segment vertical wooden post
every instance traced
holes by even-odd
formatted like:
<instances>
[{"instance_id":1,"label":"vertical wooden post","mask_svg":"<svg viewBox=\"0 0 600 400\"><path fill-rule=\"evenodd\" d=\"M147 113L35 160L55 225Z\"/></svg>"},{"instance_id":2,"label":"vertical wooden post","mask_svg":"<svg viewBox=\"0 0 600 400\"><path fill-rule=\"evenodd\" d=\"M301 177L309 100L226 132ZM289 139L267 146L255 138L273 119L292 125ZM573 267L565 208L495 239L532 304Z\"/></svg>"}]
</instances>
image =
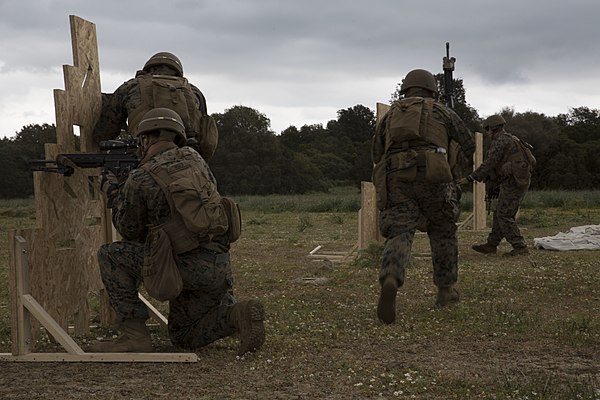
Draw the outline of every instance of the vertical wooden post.
<instances>
[{"instance_id":1,"label":"vertical wooden post","mask_svg":"<svg viewBox=\"0 0 600 400\"><path fill-rule=\"evenodd\" d=\"M473 230L481 230L486 228L486 222L487 216L485 200L485 184L480 182L474 182L473 187ZM475 140L476 148L474 156L474 164L476 170L483 162L483 134L479 132L475 132Z\"/></svg>"},{"instance_id":2,"label":"vertical wooden post","mask_svg":"<svg viewBox=\"0 0 600 400\"><path fill-rule=\"evenodd\" d=\"M23 355L31 352L33 342L31 321L29 312L23 304L23 295L30 293L29 282L29 266L27 260L27 250L26 241L20 236L16 236L15 230L9 230L9 236L8 240L9 246L9 283L11 315L11 331L12 345L11 350L14 355Z\"/></svg>"},{"instance_id":3,"label":"vertical wooden post","mask_svg":"<svg viewBox=\"0 0 600 400\"><path fill-rule=\"evenodd\" d=\"M359 211L359 228L358 249L365 249L370 241L378 241L380 236L379 234L378 213L376 205L376 195L375 188L372 182L367 182L363 181L361 184L361 208Z\"/></svg>"},{"instance_id":4,"label":"vertical wooden post","mask_svg":"<svg viewBox=\"0 0 600 400\"><path fill-rule=\"evenodd\" d=\"M358 217L358 242L357 246L359 250L366 248L370 241L378 241L382 240L379 230L379 212L376 205L376 193L375 188L372 182L367 182L363 181L361 184L361 208ZM390 105L382 103L376 103L376 118L378 124L389 109Z\"/></svg>"}]
</instances>

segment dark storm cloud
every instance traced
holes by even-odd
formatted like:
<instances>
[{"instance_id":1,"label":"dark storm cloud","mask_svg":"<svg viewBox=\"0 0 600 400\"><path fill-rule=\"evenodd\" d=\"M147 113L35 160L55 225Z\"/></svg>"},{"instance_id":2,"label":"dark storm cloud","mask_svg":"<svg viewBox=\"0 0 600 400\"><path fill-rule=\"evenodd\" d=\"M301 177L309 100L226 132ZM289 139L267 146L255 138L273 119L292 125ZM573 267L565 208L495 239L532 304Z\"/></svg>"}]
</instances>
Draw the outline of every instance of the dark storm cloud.
<instances>
[{"instance_id":1,"label":"dark storm cloud","mask_svg":"<svg viewBox=\"0 0 600 400\"><path fill-rule=\"evenodd\" d=\"M452 55L457 58L455 75L463 79L468 90L468 101L485 114L502 104L537 108L546 112L579 104L560 104L558 95L549 102L546 94L559 87L578 88L593 85L600 56L598 43L600 3L590 0L559 1L523 0L490 1L472 0L413 2L390 0L355 2L342 0L298 1L270 0L218 0L130 1L21 0L0 2L0 82L4 88L0 96L0 114L18 115L19 94L28 83L29 102L41 80L61 83L60 66L72 63L68 15L74 14L96 24L104 91L111 91L143 65L150 55L159 51L170 51L182 58L186 75L200 82L209 99L209 108L214 112L241 103L258 109L268 115L279 130L290 124L315 123L315 115L321 115L320 123L335 118L335 111L358 104L373 107L375 101L387 101L395 86L411 68L424 68L440 73L445 42L450 41ZM574 99L590 100L589 93L571 93ZM524 99L518 89L527 87L532 99ZM286 121L286 108L290 116Z\"/></svg>"}]
</instances>

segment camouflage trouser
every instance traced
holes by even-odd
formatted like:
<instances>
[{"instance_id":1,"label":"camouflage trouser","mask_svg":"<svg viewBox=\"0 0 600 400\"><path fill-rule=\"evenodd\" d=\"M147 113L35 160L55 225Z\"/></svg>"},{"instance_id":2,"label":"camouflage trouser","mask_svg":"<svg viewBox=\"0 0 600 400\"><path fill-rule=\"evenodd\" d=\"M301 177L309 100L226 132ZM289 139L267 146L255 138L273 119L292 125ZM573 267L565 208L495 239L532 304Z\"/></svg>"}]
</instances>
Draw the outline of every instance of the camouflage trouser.
<instances>
[{"instance_id":1,"label":"camouflage trouser","mask_svg":"<svg viewBox=\"0 0 600 400\"><path fill-rule=\"evenodd\" d=\"M386 238L383 254L383 261L379 275L380 283L386 275L391 274L396 277L401 285L404 283L405 271L409 261L415 230L420 217L424 215L432 254L433 272L433 281L437 287L446 287L455 284L458 276L458 251L456 235L456 218L458 214L458 205L454 184L429 184L419 179L414 183L392 182L388 179L388 206L380 215L380 228L382 235Z\"/></svg>"},{"instance_id":2,"label":"camouflage trouser","mask_svg":"<svg viewBox=\"0 0 600 400\"><path fill-rule=\"evenodd\" d=\"M195 250L178 256L178 265L184 284L183 290L177 298L169 302L168 328L171 341L176 346L188 349L192 349L204 346L218 339L231 335L236 330L227 321L228 310L235 302L232 287L233 283L231 267L227 255L221 255L216 263L213 255ZM138 290L142 280L141 272L143 264L144 245L139 243L123 241L102 245L98 252L98 257L102 279L107 290L111 304L121 321L134 318L148 319L149 315L146 306L138 297Z\"/></svg>"},{"instance_id":3,"label":"camouflage trouser","mask_svg":"<svg viewBox=\"0 0 600 400\"><path fill-rule=\"evenodd\" d=\"M522 248L526 246L523 236L521 234L516 222L516 215L520 205L529 187L520 187L515 183L513 178L510 178L501 183L495 211L494 210L492 229L487 239L488 243L494 246L498 246L504 237L514 248Z\"/></svg>"}]
</instances>

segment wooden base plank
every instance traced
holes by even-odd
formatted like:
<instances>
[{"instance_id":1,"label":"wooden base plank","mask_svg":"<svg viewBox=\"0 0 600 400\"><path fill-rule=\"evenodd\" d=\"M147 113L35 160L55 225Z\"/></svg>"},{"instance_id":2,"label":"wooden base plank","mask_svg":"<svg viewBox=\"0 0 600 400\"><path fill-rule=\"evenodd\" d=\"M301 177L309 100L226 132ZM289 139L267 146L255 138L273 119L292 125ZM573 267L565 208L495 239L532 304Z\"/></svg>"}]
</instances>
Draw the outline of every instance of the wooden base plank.
<instances>
[{"instance_id":1,"label":"wooden base plank","mask_svg":"<svg viewBox=\"0 0 600 400\"><path fill-rule=\"evenodd\" d=\"M198 356L194 353L84 353L80 354L58 353L31 353L23 355L14 355L10 353L0 353L0 361L19 362L149 362L158 362L162 363L169 362L179 363L184 362L198 362Z\"/></svg>"},{"instance_id":2,"label":"wooden base plank","mask_svg":"<svg viewBox=\"0 0 600 400\"><path fill-rule=\"evenodd\" d=\"M355 245L350 251L320 251L323 246L319 245L306 256L314 261L328 260L332 262L344 262L349 260L356 256L356 251L359 245Z\"/></svg>"},{"instance_id":3,"label":"wooden base plank","mask_svg":"<svg viewBox=\"0 0 600 400\"><path fill-rule=\"evenodd\" d=\"M142 302L146 305L151 316L155 318L162 326L168 326L168 319L146 299L142 294L138 293L138 296Z\"/></svg>"},{"instance_id":4,"label":"wooden base plank","mask_svg":"<svg viewBox=\"0 0 600 400\"><path fill-rule=\"evenodd\" d=\"M71 354L81 355L83 352L79 346L56 322L36 300L30 294L23 294L21 298L25 306L31 313L62 346L66 350Z\"/></svg>"}]
</instances>

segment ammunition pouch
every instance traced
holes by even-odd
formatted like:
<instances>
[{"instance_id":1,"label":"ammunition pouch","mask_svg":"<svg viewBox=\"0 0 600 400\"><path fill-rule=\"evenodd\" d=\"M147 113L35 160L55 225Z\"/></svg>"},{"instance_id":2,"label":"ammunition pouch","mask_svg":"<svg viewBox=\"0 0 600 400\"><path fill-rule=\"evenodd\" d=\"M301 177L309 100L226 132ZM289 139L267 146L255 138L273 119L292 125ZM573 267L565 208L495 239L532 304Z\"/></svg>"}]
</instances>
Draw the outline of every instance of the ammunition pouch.
<instances>
[{"instance_id":1,"label":"ammunition pouch","mask_svg":"<svg viewBox=\"0 0 600 400\"><path fill-rule=\"evenodd\" d=\"M228 197L222 196L221 199L221 203L223 207L228 220L228 227L227 232L228 238L230 243L237 241L241 235L242 227L242 223L241 212L238 204L232 199Z\"/></svg>"},{"instance_id":2,"label":"ammunition pouch","mask_svg":"<svg viewBox=\"0 0 600 400\"><path fill-rule=\"evenodd\" d=\"M530 166L527 162L523 161L513 161L509 163L510 167L510 172L514 179L516 183L520 188L524 188L529 186L531 177Z\"/></svg>"},{"instance_id":3,"label":"ammunition pouch","mask_svg":"<svg viewBox=\"0 0 600 400\"><path fill-rule=\"evenodd\" d=\"M144 248L144 261L142 271L144 285L149 295L160 301L167 301L175 299L181 292L183 288L183 282L176 261L170 237L164 229L164 225L160 225L151 227L147 236Z\"/></svg>"},{"instance_id":4,"label":"ammunition pouch","mask_svg":"<svg viewBox=\"0 0 600 400\"><path fill-rule=\"evenodd\" d=\"M401 182L413 182L416 180L418 159L418 155L416 151L412 150L404 151L390 154L387 158L387 172L390 177L392 182L396 181Z\"/></svg>"},{"instance_id":5,"label":"ammunition pouch","mask_svg":"<svg viewBox=\"0 0 600 400\"><path fill-rule=\"evenodd\" d=\"M439 184L452 182L452 173L447 158L446 153L435 151L427 151L425 154L425 162L426 166L425 175L425 179L428 183Z\"/></svg>"}]
</instances>

